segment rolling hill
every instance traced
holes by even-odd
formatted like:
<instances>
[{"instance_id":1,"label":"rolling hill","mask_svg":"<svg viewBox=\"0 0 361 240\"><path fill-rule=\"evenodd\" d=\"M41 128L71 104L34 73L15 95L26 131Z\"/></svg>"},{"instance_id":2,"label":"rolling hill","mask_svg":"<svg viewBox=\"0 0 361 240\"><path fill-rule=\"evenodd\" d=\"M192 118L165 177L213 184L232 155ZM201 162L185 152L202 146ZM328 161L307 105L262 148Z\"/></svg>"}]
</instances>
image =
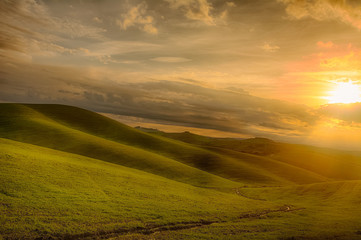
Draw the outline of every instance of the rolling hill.
<instances>
[{"instance_id":1,"label":"rolling hill","mask_svg":"<svg viewBox=\"0 0 361 240\"><path fill-rule=\"evenodd\" d=\"M0 235L6 239L31 239L39 237L59 239L67 238L74 239L85 237L93 238L104 236L109 237L113 234L146 232L155 230L162 227L171 227L171 224L186 227L213 222L236 219L242 213L260 208L277 207L271 203L267 204L235 195L204 188L199 188L134 169L94 159L37 146L4 139L0 139L0 183L0 222Z\"/></svg>"},{"instance_id":2,"label":"rolling hill","mask_svg":"<svg viewBox=\"0 0 361 240\"><path fill-rule=\"evenodd\" d=\"M152 133L154 134L194 144L205 149L212 150L219 153L236 158L249 163L265 167L271 171L282 169L282 164L271 168L271 165L283 163L299 168L303 169L326 178L336 180L361 180L361 158L359 154L355 153L353 154L349 152L337 150L304 145L283 143L275 142L271 140L263 138L243 139L221 138L214 138L196 135L188 132L180 133L166 133L159 131ZM280 172L286 172L285 168ZM275 173L278 175L281 173Z\"/></svg>"},{"instance_id":3,"label":"rolling hill","mask_svg":"<svg viewBox=\"0 0 361 240\"><path fill-rule=\"evenodd\" d=\"M233 157L221 154L186 143L167 138L156 136L136 130L118 122L90 111L74 107L59 105L15 104L0 104L0 136L6 138L77 154L147 171L184 182L191 183L196 186L202 186L202 182L209 180L209 173L245 184L271 184L275 185L295 183L307 183L325 181L323 177L300 168L281 163L282 167L290 168L286 171L293 174L276 175L272 169L260 168L256 165ZM288 177L293 175L305 176L300 178ZM212 187L218 187L223 185L219 182ZM200 176L205 176L202 181Z\"/></svg>"},{"instance_id":4,"label":"rolling hill","mask_svg":"<svg viewBox=\"0 0 361 240\"><path fill-rule=\"evenodd\" d=\"M144 170L180 181L189 183L195 185L205 185L211 187L235 186L236 184L208 173L169 158L141 149L106 139L77 130L61 124L30 108L22 105L5 105L6 107L0 116L1 120L0 136L6 138L68 152L82 155L138 169Z\"/></svg>"},{"instance_id":5,"label":"rolling hill","mask_svg":"<svg viewBox=\"0 0 361 240\"><path fill-rule=\"evenodd\" d=\"M40 104L0 104L0 239L268 239L359 239L361 235L360 203L361 179L361 157L356 154L308 146L280 143L261 138L251 139L218 139L186 133L165 133L158 131L146 133L87 110L69 106Z\"/></svg>"}]
</instances>

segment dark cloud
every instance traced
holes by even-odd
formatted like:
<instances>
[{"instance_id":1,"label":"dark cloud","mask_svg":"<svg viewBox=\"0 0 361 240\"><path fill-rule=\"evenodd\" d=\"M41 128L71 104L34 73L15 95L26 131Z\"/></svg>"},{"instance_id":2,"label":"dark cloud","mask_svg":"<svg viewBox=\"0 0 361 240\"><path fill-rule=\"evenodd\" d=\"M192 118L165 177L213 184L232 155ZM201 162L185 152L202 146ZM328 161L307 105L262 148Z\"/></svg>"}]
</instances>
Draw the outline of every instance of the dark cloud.
<instances>
[{"instance_id":1,"label":"dark cloud","mask_svg":"<svg viewBox=\"0 0 361 240\"><path fill-rule=\"evenodd\" d=\"M113 0L65 1L5 0L0 2L0 101L52 103L75 105L96 111L144 118L156 122L275 138L306 137L322 119L337 118L350 122L357 121L358 107L354 107L352 113L329 106L316 111L307 106L274 99L305 100L307 105L319 96L313 92L321 82L326 85L326 81L309 78L307 73L295 73L291 65L307 56L314 56L317 42L339 42L347 40L345 46L351 43L358 46L360 38L356 28L345 28L344 21L358 28L359 2L322 0L299 1L291 0L268 1L260 0L225 1L221 0L169 0L157 1L147 0L119 1ZM288 15L306 21L292 21L285 17L285 10ZM310 85L310 89L297 91L304 82ZM338 23L325 20L339 19ZM298 80L301 75L306 77Z\"/></svg>"},{"instance_id":2,"label":"dark cloud","mask_svg":"<svg viewBox=\"0 0 361 240\"><path fill-rule=\"evenodd\" d=\"M1 15L0 22L1 26L0 31L0 48L2 49L18 51L25 51L26 38L35 35L32 31L28 29L28 26L32 24L37 25L41 25L43 19L41 18L43 11L41 6L34 1L0 1L0 11Z\"/></svg>"},{"instance_id":3,"label":"dark cloud","mask_svg":"<svg viewBox=\"0 0 361 240\"><path fill-rule=\"evenodd\" d=\"M349 122L352 122L361 123L361 103L352 103L350 104L330 104L322 106L319 110L319 113L328 117L330 117Z\"/></svg>"},{"instance_id":4,"label":"dark cloud","mask_svg":"<svg viewBox=\"0 0 361 240\"><path fill-rule=\"evenodd\" d=\"M282 101L255 97L239 89L215 89L202 86L193 81L183 82L162 80L133 83L124 81L115 82L104 76L100 79L95 79L78 70L63 68L39 66L27 64L20 65L16 67L7 69L6 75L2 77L9 81L1 82L0 95L3 101L11 101L55 103L71 104L97 111L151 119L170 124L209 129L257 135L271 135L275 133L282 135L292 134L302 134L308 131L310 126L317 122L317 117L306 106L288 103Z\"/></svg>"},{"instance_id":5,"label":"dark cloud","mask_svg":"<svg viewBox=\"0 0 361 240\"><path fill-rule=\"evenodd\" d=\"M25 53L31 55L50 55L67 53L71 54L79 50L72 47L66 42L70 39L82 38L97 39L102 39L102 33L106 30L96 27L90 26L83 24L77 19L65 17L56 17L52 16L47 5L41 1L31 0L8 0L0 2L0 11L1 15L0 22L0 49L9 50Z\"/></svg>"}]
</instances>

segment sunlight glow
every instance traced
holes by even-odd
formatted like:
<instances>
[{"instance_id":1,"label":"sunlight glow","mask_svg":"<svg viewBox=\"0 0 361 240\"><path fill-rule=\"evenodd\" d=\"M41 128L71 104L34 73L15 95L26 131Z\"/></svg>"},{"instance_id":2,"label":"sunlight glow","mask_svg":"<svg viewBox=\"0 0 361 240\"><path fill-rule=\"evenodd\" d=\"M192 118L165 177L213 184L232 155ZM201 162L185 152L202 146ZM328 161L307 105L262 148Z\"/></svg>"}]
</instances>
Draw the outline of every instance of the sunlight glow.
<instances>
[{"instance_id":1,"label":"sunlight glow","mask_svg":"<svg viewBox=\"0 0 361 240\"><path fill-rule=\"evenodd\" d=\"M329 104L338 103L346 103L344 104L352 103L361 102L361 88L358 84L354 84L354 82L350 81L346 82L338 82L336 83L337 85L333 90L329 92L329 96L325 97L325 99L327 99Z\"/></svg>"}]
</instances>

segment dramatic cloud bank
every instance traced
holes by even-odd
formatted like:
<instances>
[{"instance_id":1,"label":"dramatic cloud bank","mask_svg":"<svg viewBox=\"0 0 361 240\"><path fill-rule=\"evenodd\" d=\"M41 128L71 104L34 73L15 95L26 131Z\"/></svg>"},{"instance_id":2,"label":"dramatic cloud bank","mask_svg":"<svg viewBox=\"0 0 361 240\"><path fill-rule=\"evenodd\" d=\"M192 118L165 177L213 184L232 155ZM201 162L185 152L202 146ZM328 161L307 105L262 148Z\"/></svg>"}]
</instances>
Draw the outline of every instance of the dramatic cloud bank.
<instances>
[{"instance_id":1,"label":"dramatic cloud bank","mask_svg":"<svg viewBox=\"0 0 361 240\"><path fill-rule=\"evenodd\" d=\"M148 0L120 1L62 1L8 0L0 2L0 102L60 103L74 105L109 114L127 116L131 119L139 118L153 123L200 129L205 133L233 134L268 137L278 140L357 149L361 141L360 103L346 104L332 104L328 95L341 82L351 82L356 85L361 85L361 39L359 31L361 24L360 2L353 1L309 0L278 0L270 1L256 0L234 1L206 0L164 0L155 2Z\"/></svg>"}]
</instances>

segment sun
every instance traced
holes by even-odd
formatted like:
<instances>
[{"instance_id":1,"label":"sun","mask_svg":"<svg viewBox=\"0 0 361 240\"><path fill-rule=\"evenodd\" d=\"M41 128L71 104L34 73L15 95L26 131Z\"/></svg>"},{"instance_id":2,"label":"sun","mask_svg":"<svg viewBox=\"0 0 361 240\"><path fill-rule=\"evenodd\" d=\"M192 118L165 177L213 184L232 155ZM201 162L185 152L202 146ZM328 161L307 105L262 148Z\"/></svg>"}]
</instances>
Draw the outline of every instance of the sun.
<instances>
[{"instance_id":1,"label":"sun","mask_svg":"<svg viewBox=\"0 0 361 240\"><path fill-rule=\"evenodd\" d=\"M337 82L335 87L332 91L331 90L326 98L330 104L337 103L342 103L347 104L352 103L361 102L361 88L358 84L354 84L354 82L353 81L350 81L346 82Z\"/></svg>"}]
</instances>

